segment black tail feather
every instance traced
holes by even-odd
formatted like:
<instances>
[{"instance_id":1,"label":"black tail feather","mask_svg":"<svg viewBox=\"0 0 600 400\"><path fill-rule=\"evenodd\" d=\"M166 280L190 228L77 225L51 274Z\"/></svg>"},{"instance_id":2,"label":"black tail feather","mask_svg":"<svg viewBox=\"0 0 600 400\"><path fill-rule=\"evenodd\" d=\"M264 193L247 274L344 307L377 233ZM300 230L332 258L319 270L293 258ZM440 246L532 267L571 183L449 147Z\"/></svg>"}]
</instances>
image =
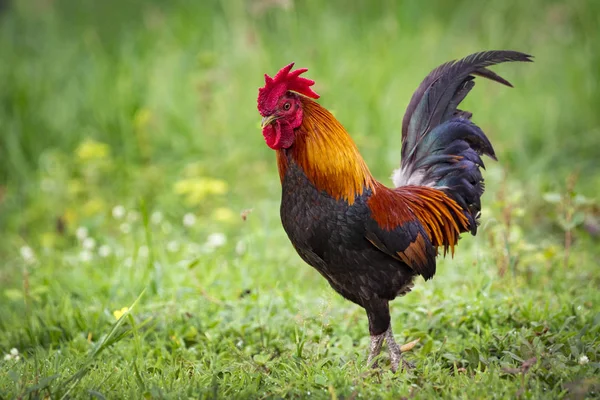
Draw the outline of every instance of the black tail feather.
<instances>
[{"instance_id":1,"label":"black tail feather","mask_svg":"<svg viewBox=\"0 0 600 400\"><path fill-rule=\"evenodd\" d=\"M424 80L414 94L407 108L402 127L402 157L401 168L394 173L394 181L396 185L418 184L436 187L445 191L462 206L470 223L470 231L475 235L477 228L477 219L481 209L480 198L484 190L483 178L480 169L485 167L480 155L487 155L496 160L492 145L481 129L470 121L472 113L456 109L474 86L475 75L512 87L511 83L485 67L500 63L514 61L531 62L532 56L514 51L489 51L470 55L460 60L446 63L433 70Z\"/></svg>"}]
</instances>

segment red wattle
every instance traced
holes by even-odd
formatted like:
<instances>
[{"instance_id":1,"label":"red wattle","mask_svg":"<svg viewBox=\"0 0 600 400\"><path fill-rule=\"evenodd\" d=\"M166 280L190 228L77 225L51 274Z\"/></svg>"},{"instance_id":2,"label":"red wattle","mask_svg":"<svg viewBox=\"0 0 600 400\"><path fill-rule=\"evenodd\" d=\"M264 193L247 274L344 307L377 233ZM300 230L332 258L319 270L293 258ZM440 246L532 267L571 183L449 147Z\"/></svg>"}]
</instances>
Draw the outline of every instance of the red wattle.
<instances>
[{"instance_id":1,"label":"red wattle","mask_svg":"<svg viewBox=\"0 0 600 400\"><path fill-rule=\"evenodd\" d=\"M284 148L289 148L293 144L294 140L294 129L288 124L277 121L263 128L263 135L265 139L267 145L274 150L278 150Z\"/></svg>"},{"instance_id":2,"label":"red wattle","mask_svg":"<svg viewBox=\"0 0 600 400\"><path fill-rule=\"evenodd\" d=\"M263 130L263 135L266 143L270 148L275 150L280 149L278 145L281 137L281 129L275 129L275 124L271 124L264 127Z\"/></svg>"}]
</instances>

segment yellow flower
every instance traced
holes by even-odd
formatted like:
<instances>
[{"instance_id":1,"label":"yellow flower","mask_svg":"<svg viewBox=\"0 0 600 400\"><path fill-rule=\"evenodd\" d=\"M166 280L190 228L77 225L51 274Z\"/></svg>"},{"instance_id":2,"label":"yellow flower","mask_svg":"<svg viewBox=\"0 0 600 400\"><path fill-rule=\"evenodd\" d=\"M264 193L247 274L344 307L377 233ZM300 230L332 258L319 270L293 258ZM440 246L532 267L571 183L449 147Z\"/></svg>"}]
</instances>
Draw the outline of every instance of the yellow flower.
<instances>
[{"instance_id":1,"label":"yellow flower","mask_svg":"<svg viewBox=\"0 0 600 400\"><path fill-rule=\"evenodd\" d=\"M223 207L214 210L213 215L213 219L220 222L229 222L233 221L236 217L236 215L231 209Z\"/></svg>"},{"instance_id":2,"label":"yellow flower","mask_svg":"<svg viewBox=\"0 0 600 400\"><path fill-rule=\"evenodd\" d=\"M221 195L226 193L228 189L228 185L225 181L217 179L205 177L182 179L175 183L174 188L175 193L184 196L188 204L192 206L200 204L207 195Z\"/></svg>"},{"instance_id":3,"label":"yellow flower","mask_svg":"<svg viewBox=\"0 0 600 400\"><path fill-rule=\"evenodd\" d=\"M82 210L83 214L89 216L95 215L99 214L103 212L105 208L105 203L102 199L98 198L94 198L89 200L83 205Z\"/></svg>"},{"instance_id":4,"label":"yellow flower","mask_svg":"<svg viewBox=\"0 0 600 400\"><path fill-rule=\"evenodd\" d=\"M75 152L78 159L82 162L104 159L108 157L110 153L110 147L106 144L96 141L92 139L86 139L81 143L80 143Z\"/></svg>"},{"instance_id":5,"label":"yellow flower","mask_svg":"<svg viewBox=\"0 0 600 400\"><path fill-rule=\"evenodd\" d=\"M123 315L129 311L129 308L127 307L123 307L122 309L113 311L113 315L115 318L115 319L119 320Z\"/></svg>"}]
</instances>

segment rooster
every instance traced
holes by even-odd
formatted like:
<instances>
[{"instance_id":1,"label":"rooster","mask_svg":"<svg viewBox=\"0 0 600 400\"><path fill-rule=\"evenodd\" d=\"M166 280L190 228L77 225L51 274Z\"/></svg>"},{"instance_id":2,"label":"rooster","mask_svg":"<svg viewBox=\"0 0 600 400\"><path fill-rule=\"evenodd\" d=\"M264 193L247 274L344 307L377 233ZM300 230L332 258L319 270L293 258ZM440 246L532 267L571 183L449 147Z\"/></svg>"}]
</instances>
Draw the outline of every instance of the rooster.
<instances>
[{"instance_id":1,"label":"rooster","mask_svg":"<svg viewBox=\"0 0 600 400\"><path fill-rule=\"evenodd\" d=\"M531 56L516 51L489 51L473 54L460 60L446 63L433 70L424 80L413 95L403 118L401 164L392 176L394 187L388 188L373 177L349 134L333 115L315 101L320 96L311 89L315 82L301 76L307 69L292 70L294 63L283 68L272 78L265 74L265 86L259 89L258 110L262 117L262 132L267 145L275 151L282 190L280 213L282 224L292 244L302 259L317 270L340 295L366 309L371 340L368 365L375 366L385 338L390 356L391 368L395 373L401 361L408 366L392 333L389 305L390 301L409 292L417 275L429 280L435 275L437 250L454 254L454 247L464 231L476 235L484 186L481 170L484 166L481 156L486 155L496 160L492 145L480 128L471 121L472 113L456 108L474 86L475 75L512 87L510 83L487 68L498 63L513 61L531 62Z\"/></svg>"}]
</instances>

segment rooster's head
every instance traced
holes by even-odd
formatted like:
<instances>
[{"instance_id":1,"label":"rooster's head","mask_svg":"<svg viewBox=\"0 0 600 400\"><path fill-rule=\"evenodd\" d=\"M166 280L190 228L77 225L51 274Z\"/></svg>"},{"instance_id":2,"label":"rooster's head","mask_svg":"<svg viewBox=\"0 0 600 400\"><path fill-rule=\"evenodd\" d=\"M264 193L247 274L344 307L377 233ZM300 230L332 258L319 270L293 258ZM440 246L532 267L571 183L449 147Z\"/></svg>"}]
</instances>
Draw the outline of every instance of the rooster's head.
<instances>
[{"instance_id":1,"label":"rooster's head","mask_svg":"<svg viewBox=\"0 0 600 400\"><path fill-rule=\"evenodd\" d=\"M281 69L273 78L265 74L265 86L259 89L258 100L258 110L263 117L261 124L264 138L269 147L276 150L290 147L294 141L294 130L302 124L303 112L302 108L301 95L315 99L320 97L310 87L316 82L299 76L308 69L298 69L291 72L294 62Z\"/></svg>"}]
</instances>

